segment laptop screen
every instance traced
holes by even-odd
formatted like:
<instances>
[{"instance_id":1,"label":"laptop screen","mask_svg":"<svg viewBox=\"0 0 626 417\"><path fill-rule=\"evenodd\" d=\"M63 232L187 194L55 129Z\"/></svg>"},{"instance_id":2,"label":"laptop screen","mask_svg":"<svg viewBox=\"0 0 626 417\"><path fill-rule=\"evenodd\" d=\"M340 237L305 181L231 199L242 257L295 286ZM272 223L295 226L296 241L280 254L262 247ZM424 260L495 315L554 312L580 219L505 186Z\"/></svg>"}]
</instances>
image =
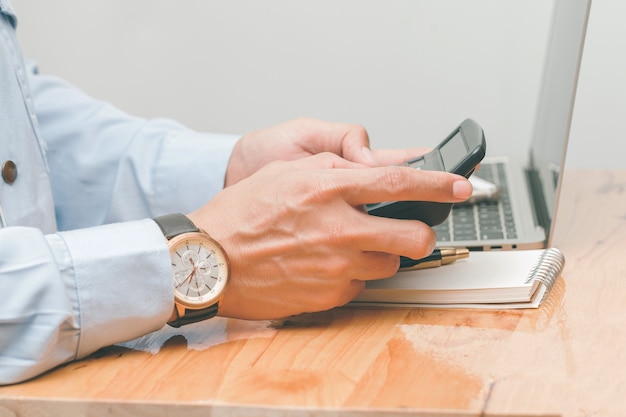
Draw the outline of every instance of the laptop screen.
<instances>
[{"instance_id":1,"label":"laptop screen","mask_svg":"<svg viewBox=\"0 0 626 417\"><path fill-rule=\"evenodd\" d=\"M567 145L573 111L580 64L591 0L556 0L552 28L547 51L530 153L530 176L535 202L544 201L542 213L537 213L539 219L546 231L550 231L547 236L551 239L553 222L557 208L558 195L560 191L561 173L564 167Z\"/></svg>"}]
</instances>

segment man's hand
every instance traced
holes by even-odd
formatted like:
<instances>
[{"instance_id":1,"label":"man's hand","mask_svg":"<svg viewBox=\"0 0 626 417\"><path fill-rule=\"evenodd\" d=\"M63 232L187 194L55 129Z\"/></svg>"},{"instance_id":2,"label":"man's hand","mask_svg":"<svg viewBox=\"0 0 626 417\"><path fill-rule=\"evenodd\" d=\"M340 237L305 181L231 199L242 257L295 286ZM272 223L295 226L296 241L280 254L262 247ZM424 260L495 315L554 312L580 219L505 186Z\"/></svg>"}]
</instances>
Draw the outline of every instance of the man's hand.
<instances>
[{"instance_id":1,"label":"man's hand","mask_svg":"<svg viewBox=\"0 0 626 417\"><path fill-rule=\"evenodd\" d=\"M471 196L471 186L465 178L448 173L421 171L399 166L373 167L350 161L327 152L294 161L278 161L266 165L255 173L220 192L214 199L189 216L195 224L205 230L223 245L231 261L231 278L223 301L220 305L220 315L248 319L272 319L305 312L326 310L349 302L363 289L365 280L389 277L398 270L400 255L419 259L430 254L435 246L435 235L432 229L419 221L389 219L367 215L363 209L363 204L394 200L426 200L444 202L459 202ZM358 152L355 145L347 145L341 152Z\"/></svg>"},{"instance_id":2,"label":"man's hand","mask_svg":"<svg viewBox=\"0 0 626 417\"><path fill-rule=\"evenodd\" d=\"M229 186L251 175L265 165L273 161L281 160L285 161L294 160L325 152L330 152L350 161L369 166L387 165L398 164L422 154L425 150L420 148L393 150L372 151L369 147L369 138L366 130L359 125L328 122L309 118L300 118L280 124L276 126L251 132L243 136L234 147L227 170L225 181L225 186Z\"/></svg>"}]
</instances>

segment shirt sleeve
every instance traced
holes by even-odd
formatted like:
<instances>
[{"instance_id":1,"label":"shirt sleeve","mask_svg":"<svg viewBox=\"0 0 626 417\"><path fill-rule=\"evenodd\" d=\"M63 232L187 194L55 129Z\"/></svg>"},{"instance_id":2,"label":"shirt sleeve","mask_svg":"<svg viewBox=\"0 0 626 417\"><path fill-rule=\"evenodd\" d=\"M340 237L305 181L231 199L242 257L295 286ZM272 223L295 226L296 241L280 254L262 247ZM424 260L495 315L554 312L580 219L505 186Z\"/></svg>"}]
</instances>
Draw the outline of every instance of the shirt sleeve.
<instances>
[{"instance_id":1,"label":"shirt sleeve","mask_svg":"<svg viewBox=\"0 0 626 417\"><path fill-rule=\"evenodd\" d=\"M131 116L107 103L93 99L77 88L55 77L39 74L35 65L30 62L28 72L40 133L47 147L47 156L59 230L68 230L108 223L152 217L173 212L188 213L204 204L223 188L226 168L238 135L199 133L169 119L144 119Z\"/></svg>"},{"instance_id":2,"label":"shirt sleeve","mask_svg":"<svg viewBox=\"0 0 626 417\"><path fill-rule=\"evenodd\" d=\"M223 187L224 173L237 136L198 133L167 119L146 120L130 116L108 104L92 99L78 89L54 77L40 76L33 70L29 72L37 119L34 123L47 147L46 152L55 207L57 221L59 232L47 235L35 227L12 226L0 230L0 324L0 384L16 383L36 376L56 366L88 355L101 347L133 339L161 328L170 316L173 306L173 293L168 249L160 228L148 218L171 212L189 212L212 198Z\"/></svg>"},{"instance_id":3,"label":"shirt sleeve","mask_svg":"<svg viewBox=\"0 0 626 417\"><path fill-rule=\"evenodd\" d=\"M0 294L4 294L0 309L0 384L16 383L33 377L63 363L83 357L102 347L136 338L161 328L170 316L173 306L173 293L167 244L159 228L152 220L145 219L47 235L35 228L15 227L0 229Z\"/></svg>"}]
</instances>

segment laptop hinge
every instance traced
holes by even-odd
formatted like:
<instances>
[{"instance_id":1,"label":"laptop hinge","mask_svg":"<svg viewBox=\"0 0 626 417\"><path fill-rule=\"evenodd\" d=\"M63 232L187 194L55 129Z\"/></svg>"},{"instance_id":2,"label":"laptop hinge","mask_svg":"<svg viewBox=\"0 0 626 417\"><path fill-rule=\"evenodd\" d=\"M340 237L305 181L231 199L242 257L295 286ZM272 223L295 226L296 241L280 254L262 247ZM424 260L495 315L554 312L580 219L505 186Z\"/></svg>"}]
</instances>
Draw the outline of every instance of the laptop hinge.
<instances>
[{"instance_id":1,"label":"laptop hinge","mask_svg":"<svg viewBox=\"0 0 626 417\"><path fill-rule=\"evenodd\" d=\"M548 210L540 176L536 170L528 167L525 171L530 189L530 194L532 201L532 206L534 209L534 213L537 224L543 228L546 234L546 242L547 240L547 236L550 230L550 225L551 221L549 212Z\"/></svg>"}]
</instances>

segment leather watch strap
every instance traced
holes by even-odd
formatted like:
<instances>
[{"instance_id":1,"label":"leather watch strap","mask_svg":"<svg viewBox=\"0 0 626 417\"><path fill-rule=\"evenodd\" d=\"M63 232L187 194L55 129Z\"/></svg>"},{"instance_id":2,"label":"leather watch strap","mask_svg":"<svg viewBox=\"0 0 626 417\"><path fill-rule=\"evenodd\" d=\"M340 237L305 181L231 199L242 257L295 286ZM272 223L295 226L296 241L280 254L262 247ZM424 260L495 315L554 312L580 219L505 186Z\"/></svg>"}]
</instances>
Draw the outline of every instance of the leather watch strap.
<instances>
[{"instance_id":1,"label":"leather watch strap","mask_svg":"<svg viewBox=\"0 0 626 417\"><path fill-rule=\"evenodd\" d=\"M168 240L182 233L195 232L200 231L188 217L180 213L173 213L154 218L154 221L158 224L164 235Z\"/></svg>"},{"instance_id":2,"label":"leather watch strap","mask_svg":"<svg viewBox=\"0 0 626 417\"><path fill-rule=\"evenodd\" d=\"M204 309L197 310L193 310L189 309L185 310L185 315L167 323L169 325L176 328L189 324L209 319L217 315L219 304L220 303L216 303Z\"/></svg>"}]
</instances>

